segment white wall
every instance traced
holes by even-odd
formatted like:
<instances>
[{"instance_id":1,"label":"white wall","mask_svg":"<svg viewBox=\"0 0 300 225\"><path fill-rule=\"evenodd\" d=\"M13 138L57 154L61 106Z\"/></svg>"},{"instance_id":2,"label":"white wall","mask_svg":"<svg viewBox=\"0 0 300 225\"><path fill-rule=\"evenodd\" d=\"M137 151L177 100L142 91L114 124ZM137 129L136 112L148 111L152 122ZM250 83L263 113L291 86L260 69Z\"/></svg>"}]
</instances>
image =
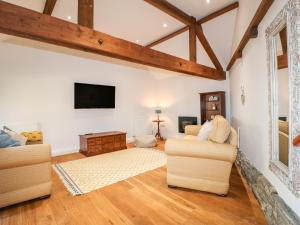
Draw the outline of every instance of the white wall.
<instances>
[{"instance_id":1,"label":"white wall","mask_svg":"<svg viewBox=\"0 0 300 225\"><path fill-rule=\"evenodd\" d=\"M279 194L296 213L300 216L300 200L295 197L279 180L268 168L269 152L268 139L269 141L268 128L268 123L269 119L268 110L268 79L267 56L265 34L265 30L282 8L287 1L285 0L275 0L272 6L260 25L258 38L250 40L243 52L243 58L237 61L230 72L231 111L233 124L236 128L240 126L240 148L253 163L270 181L278 190ZM237 19L234 46L237 46L238 41L248 25L260 1L256 0L240 0L240 5ZM246 102L243 106L240 98L241 92L241 86L245 87Z\"/></svg>"},{"instance_id":2,"label":"white wall","mask_svg":"<svg viewBox=\"0 0 300 225\"><path fill-rule=\"evenodd\" d=\"M147 67L112 59L57 47L17 38L13 38L0 43L0 100L1 104L0 117L0 124L27 124L31 122L38 122L45 136L45 141L52 145L54 155L79 150L79 140L78 135L91 132L115 130L120 130L128 132L128 137L157 130L150 121L155 117L154 108L161 105L163 112L162 116L166 121L165 126L162 131L166 138L177 134L177 116L200 116L200 107L199 92L214 91L228 91L229 81L214 81ZM76 111L73 107L74 97L73 88L74 82L82 82L96 84L116 85L116 109L81 109ZM170 45L175 53L180 53L184 40L180 38Z\"/></svg>"}]
</instances>

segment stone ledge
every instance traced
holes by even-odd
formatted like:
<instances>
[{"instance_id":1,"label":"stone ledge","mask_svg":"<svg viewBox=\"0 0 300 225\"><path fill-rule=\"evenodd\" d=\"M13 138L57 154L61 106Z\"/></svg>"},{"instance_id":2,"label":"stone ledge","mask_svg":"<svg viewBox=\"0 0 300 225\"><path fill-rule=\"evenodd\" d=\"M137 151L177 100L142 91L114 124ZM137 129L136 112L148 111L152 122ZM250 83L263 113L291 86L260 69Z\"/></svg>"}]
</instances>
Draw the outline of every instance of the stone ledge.
<instances>
[{"instance_id":1,"label":"stone ledge","mask_svg":"<svg viewBox=\"0 0 300 225\"><path fill-rule=\"evenodd\" d=\"M278 194L275 188L266 178L262 173L260 173L246 157L243 152L239 151L237 156L236 165L240 168L243 175L245 177L255 196L258 200L265 215L267 220L270 225L300 225L300 219L286 204L283 200Z\"/></svg>"}]
</instances>

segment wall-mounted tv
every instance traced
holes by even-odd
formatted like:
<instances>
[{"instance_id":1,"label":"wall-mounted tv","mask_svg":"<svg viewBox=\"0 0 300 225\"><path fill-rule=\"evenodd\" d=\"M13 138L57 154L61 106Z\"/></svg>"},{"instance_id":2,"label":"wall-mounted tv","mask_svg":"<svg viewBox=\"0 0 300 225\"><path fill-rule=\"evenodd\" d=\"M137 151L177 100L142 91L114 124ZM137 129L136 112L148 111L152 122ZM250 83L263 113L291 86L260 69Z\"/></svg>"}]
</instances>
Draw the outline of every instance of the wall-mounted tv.
<instances>
[{"instance_id":1,"label":"wall-mounted tv","mask_svg":"<svg viewBox=\"0 0 300 225\"><path fill-rule=\"evenodd\" d=\"M97 85L93 84L75 83L74 86L74 108L77 109L100 108L115 108L115 86Z\"/></svg>"}]
</instances>

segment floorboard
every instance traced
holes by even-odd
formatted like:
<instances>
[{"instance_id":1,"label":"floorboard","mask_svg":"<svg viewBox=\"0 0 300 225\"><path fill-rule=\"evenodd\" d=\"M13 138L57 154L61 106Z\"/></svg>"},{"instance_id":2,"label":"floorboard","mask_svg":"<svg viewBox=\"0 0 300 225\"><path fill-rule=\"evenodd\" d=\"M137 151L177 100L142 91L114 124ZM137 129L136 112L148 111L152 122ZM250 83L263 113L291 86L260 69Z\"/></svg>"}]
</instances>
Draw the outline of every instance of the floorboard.
<instances>
[{"instance_id":1,"label":"floorboard","mask_svg":"<svg viewBox=\"0 0 300 225\"><path fill-rule=\"evenodd\" d=\"M250 190L245 181L243 181L236 167L233 167L230 181L231 185L230 191L227 197L222 197L212 194L179 188L168 188L166 181L166 168L162 167L97 190L81 196L72 196L66 189L54 171L52 171L53 187L53 192L50 198L41 200L35 200L4 208L0 210L0 225L97 225L191 225L265 225L267 224L259 205ZM79 153L76 153L52 158L52 163L58 163L82 158L86 157ZM158 146L158 150L164 150L164 143L160 142ZM133 145L128 145L129 149Z\"/></svg>"}]
</instances>

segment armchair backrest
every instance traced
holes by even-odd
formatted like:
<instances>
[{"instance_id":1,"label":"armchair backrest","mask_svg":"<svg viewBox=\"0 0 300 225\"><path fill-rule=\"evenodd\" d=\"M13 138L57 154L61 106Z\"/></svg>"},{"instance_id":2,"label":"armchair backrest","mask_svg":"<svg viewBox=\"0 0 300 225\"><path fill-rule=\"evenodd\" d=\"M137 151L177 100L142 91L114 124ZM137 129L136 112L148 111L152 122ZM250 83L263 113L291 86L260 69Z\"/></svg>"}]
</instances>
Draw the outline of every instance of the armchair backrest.
<instances>
[{"instance_id":1,"label":"armchair backrest","mask_svg":"<svg viewBox=\"0 0 300 225\"><path fill-rule=\"evenodd\" d=\"M230 144L235 147L237 147L238 141L238 136L236 130L232 127L231 126L231 131L228 138L225 143ZM186 126L185 127L185 135L188 135L197 136L201 128L201 125L188 125Z\"/></svg>"}]
</instances>

